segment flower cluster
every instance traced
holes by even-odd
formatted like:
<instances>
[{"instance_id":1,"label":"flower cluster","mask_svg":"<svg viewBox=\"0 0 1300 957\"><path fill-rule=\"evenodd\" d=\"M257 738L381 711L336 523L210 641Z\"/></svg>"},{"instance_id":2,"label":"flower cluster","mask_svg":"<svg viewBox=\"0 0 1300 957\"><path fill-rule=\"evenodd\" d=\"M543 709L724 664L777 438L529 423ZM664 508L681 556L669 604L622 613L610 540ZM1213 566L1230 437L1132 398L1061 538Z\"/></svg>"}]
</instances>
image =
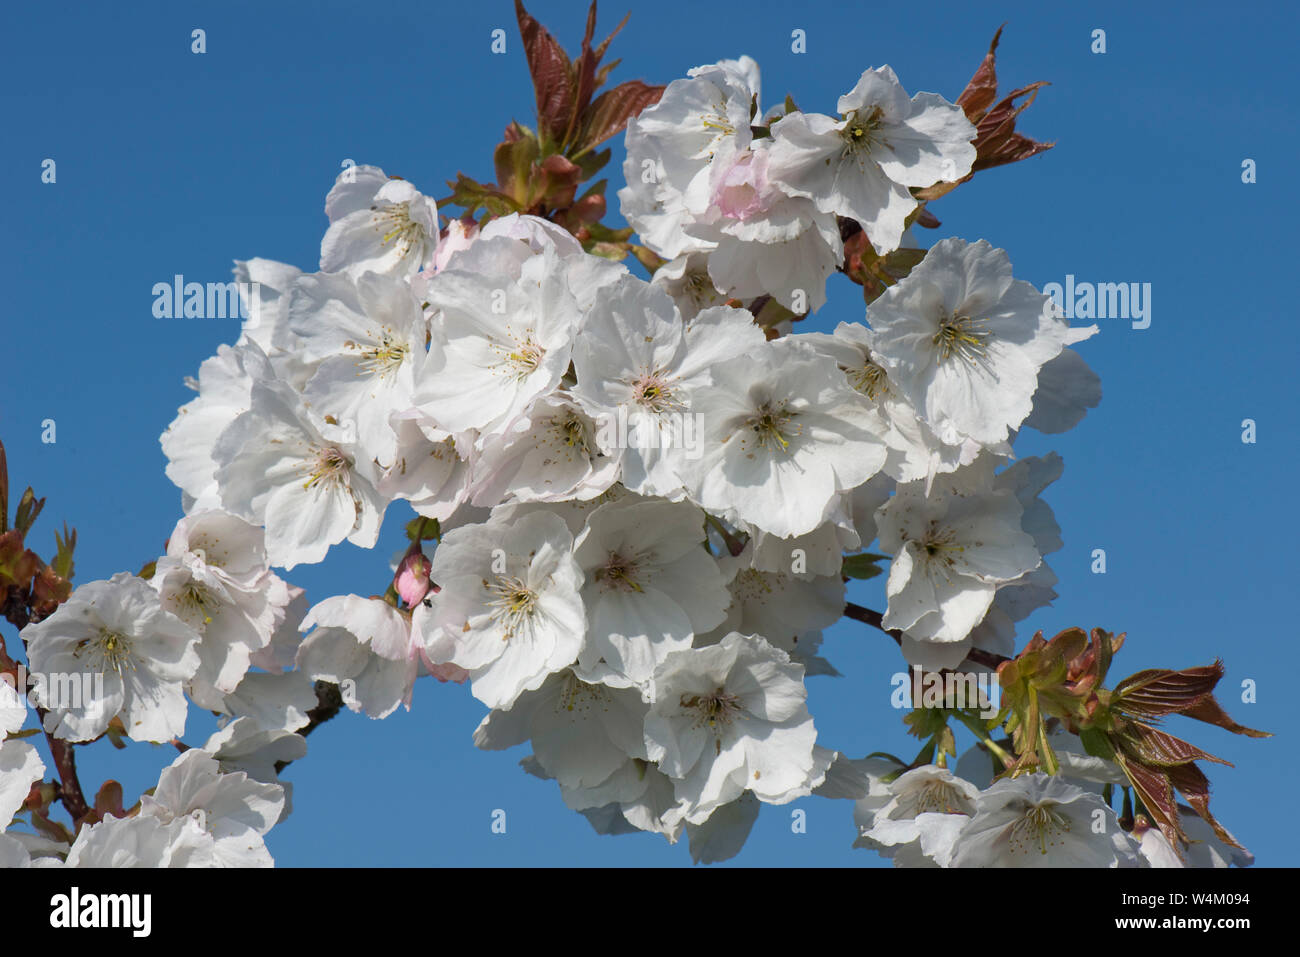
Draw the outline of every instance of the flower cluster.
<instances>
[{"instance_id":1,"label":"flower cluster","mask_svg":"<svg viewBox=\"0 0 1300 957\"><path fill-rule=\"evenodd\" d=\"M843 262L840 220L856 221L880 256L902 245L909 220L920 208L909 188L954 182L969 174L976 157L976 130L959 107L932 93L909 98L890 67L865 71L853 89L838 99L838 117L787 110L761 115L759 67L749 56L698 68L668 86L658 103L629 122L624 173L628 184L619 194L624 214L651 250L671 261L664 278L677 284L694 303L716 299L770 296L798 314L816 310L826 301L825 281Z\"/></svg>"},{"instance_id":2,"label":"flower cluster","mask_svg":"<svg viewBox=\"0 0 1300 957\"><path fill-rule=\"evenodd\" d=\"M74 840L68 842L18 831L0 834L0 867L145 868L182 867L233 868L274 866L263 837L287 812L288 786L277 781L271 765L283 755L287 761L306 753L300 736L285 733L283 742L255 729L249 719L241 718L211 737L202 749L188 749L163 770L156 786L129 814L119 807L105 812L98 820L84 822Z\"/></svg>"},{"instance_id":3,"label":"flower cluster","mask_svg":"<svg viewBox=\"0 0 1300 957\"><path fill-rule=\"evenodd\" d=\"M630 826L676 838L742 800L784 804L821 787L836 753L817 746L804 680L809 668L834 670L811 652L845 607L841 557L876 540L892 556L886 626L903 632L909 657L928 666L956 665L972 645L1003 650L1013 622L1053 595L1042 554L1054 547L1055 524L1036 494L1061 471L1059 459L1028 459L1000 471L1041 387L1056 397L1039 428L1072 426L1090 400L1075 378L1054 382L1049 364L1090 331L1074 332L989 244L943 240L858 323L824 334L765 335L750 307L760 296L818 307L825 280L842 259L838 217L854 218L882 251L895 249L916 202L906 189L960 178L971 170L974 130L958 108L929 93L908 100L889 68L867 72L839 105L843 120L788 111L756 139L758 67L747 58L695 70L629 124L624 212L654 251L679 257L647 283L540 217L513 214L449 230L441 245L424 196L371 166L345 172L329 195L320 273L254 260L240 270L260 285L256 325L217 359L224 375L201 391L163 437L191 505L265 528L268 560L283 567L318 561L343 538L369 547L393 498L441 524L424 594L412 603L340 595L312 608L295 662L306 678L348 683L348 705L378 718L406 703L421 672L468 678L472 693L491 709L474 738L485 749L532 742L531 770L558 783L565 801L605 831ZM719 819L745 831L753 819L738 808Z\"/></svg>"},{"instance_id":4,"label":"flower cluster","mask_svg":"<svg viewBox=\"0 0 1300 957\"><path fill-rule=\"evenodd\" d=\"M947 238L922 251L911 232L927 202L979 169L981 133L966 109L930 92L909 96L889 66L866 70L829 115L761 106L758 64L746 57L697 68L665 88L636 87L649 104L627 122L621 211L640 238L645 280L620 261L630 246L573 200L585 148L511 126L504 149L571 148L492 190L461 177L457 195L480 190L464 216L441 225L439 202L373 165L346 169L329 193L317 272L257 258L236 264L249 312L238 340L201 364L196 393L160 438L186 514L148 572L85 584L22 634L33 671L103 676L102 691L74 702L38 691L45 731L70 743L111 735L164 743L183 735L188 701L223 716L223 727L202 749L186 749L132 813L96 810L69 842L0 842L6 860L39 864L256 865L271 862L261 837L288 809L276 769L306 753L301 735L321 688L336 685L342 705L378 720L411 703L418 679L463 682L488 711L472 737L478 748L532 747L524 769L558 784L563 801L603 833L646 831L689 842L695 860L720 860L740 850L762 804L785 804L811 794L856 800L859 841L902 864L1134 866L1184 860L1162 830L1121 824L1105 788L1126 780L1119 766L1063 739L1043 753L1078 756L1059 776L1007 760L986 733L955 773L945 724L917 762L848 758L818 741L805 678L838 673L819 653L822 631L846 613L846 581L888 559L887 607L879 619L912 665L934 672L1012 655L1017 623L1056 597L1045 557L1063 544L1042 491L1063 474L1060 456L1014 457L1021 430L1070 430L1099 399L1098 381L1071 347L1097 331L1071 327L989 242ZM312 604L273 570L320 562L343 540L372 549L395 501L416 514L384 595L339 594ZM893 269L859 320L821 333L794 330L827 302L827 278L872 260ZM0 739L0 823L7 822L45 771L28 744ZM571 204L544 214L554 188Z\"/></svg>"},{"instance_id":5,"label":"flower cluster","mask_svg":"<svg viewBox=\"0 0 1300 957\"><path fill-rule=\"evenodd\" d=\"M859 835L854 847L873 849L899 867L1082 867L1105 868L1250 866L1254 856L1237 846L1229 833L1219 834L1191 808L1182 807L1189 841L1177 851L1161 831L1144 818L1122 821L1110 805L1110 791L1127 783L1125 775L1113 762L1090 757L1076 736L1060 731L1052 735L1052 745L1063 760L1058 774L1036 773L990 781L989 753L974 747L960 759L955 772L933 763L908 769L880 757L854 762L857 775L865 780L864 795L856 801L854 815Z\"/></svg>"}]
</instances>

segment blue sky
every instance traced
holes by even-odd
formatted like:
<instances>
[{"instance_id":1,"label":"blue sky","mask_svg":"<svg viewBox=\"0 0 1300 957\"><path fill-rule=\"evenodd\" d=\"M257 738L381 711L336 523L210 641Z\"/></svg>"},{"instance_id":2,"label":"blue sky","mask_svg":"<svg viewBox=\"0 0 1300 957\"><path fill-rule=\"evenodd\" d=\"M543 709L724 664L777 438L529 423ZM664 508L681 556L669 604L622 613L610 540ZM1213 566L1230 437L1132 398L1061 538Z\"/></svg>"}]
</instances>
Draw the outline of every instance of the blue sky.
<instances>
[{"instance_id":1,"label":"blue sky","mask_svg":"<svg viewBox=\"0 0 1300 957\"><path fill-rule=\"evenodd\" d=\"M1300 784L1286 688L1298 663L1292 611L1300 536L1291 492L1297 464L1296 340L1277 331L1293 320L1295 160L1300 140L1292 120L1297 13L1291 4L1180 4L1175 17L1163 5L992 3L861 8L846 22L843 3L605 2L597 35L633 12L612 53L624 59L613 78L666 83L697 65L749 53L763 68L764 107L791 93L804 109L830 112L864 69L889 62L907 89L957 97L1002 21L1001 89L1050 79L1019 128L1057 148L1021 164L984 173L931 207L944 224L919 238L984 238L1008 251L1018 277L1036 284L1076 281L1151 283L1150 328L1111 318L1080 351L1103 379L1103 403L1067 436L1023 435L1018 453L1061 452L1066 474L1047 494L1067 543L1052 559L1061 598L1028 620L1020 639L1077 625L1129 633L1111 675L1226 661L1220 699L1240 722L1278 733L1258 741L1177 719L1168 727L1238 766L1210 768L1216 814L1268 866L1300 864L1300 842L1287 799ZM263 256L314 270L325 225L323 199L345 159L378 165L438 197L458 170L489 180L492 148L510 118L533 123L533 100L510 3L227 3L8 5L0 32L0 99L6 119L0 252L5 268L0 426L16 491L30 483L49 500L32 540L47 551L60 521L78 528L77 580L136 570L157 555L180 514L180 493L166 480L158 436L190 394L182 381L238 329L232 320L154 319L151 288L178 273L199 282L228 280L232 260ZM690 865L686 849L650 835L603 838L561 803L557 789L517 768L524 751L479 753L469 739L484 710L463 687L419 684L413 710L379 722L347 713L311 735L309 756L290 770L296 812L267 839L280 865ZM889 703L890 677L902 664L887 637L847 621L829 631L823 650L845 677L810 679L811 704L823 743L851 754L916 749ZM739 865L876 865L875 854L854 850L850 803L807 798L807 833L792 834L790 807L765 809ZM312 598L379 591L401 534L399 505L374 553L346 545L287 576ZM152 785L171 751L140 744L116 753L103 741L80 754L83 784L117 776L131 796ZM535 0L530 9L571 49L581 37L584 5ZM837 278L828 305L804 327L823 330L863 314L858 288ZM192 710L186 740L200 742L213 723ZM883 585L863 584L855 599L882 609ZM508 32L507 54L490 53L492 29ZM190 53L192 29L206 30L207 53ZM1091 573L1093 548L1106 549L1107 574ZM791 53L792 30L806 30L807 53ZM1258 183L1241 182L1243 159L1256 160ZM43 159L57 161L57 182L41 183ZM506 834L491 833L493 810L507 811ZM44 419L56 420L57 442L40 442ZM1095 28L1106 31L1106 53L1090 52ZM1240 702L1245 679L1256 682L1257 703ZM1257 442L1241 442L1245 418L1256 421Z\"/></svg>"}]
</instances>

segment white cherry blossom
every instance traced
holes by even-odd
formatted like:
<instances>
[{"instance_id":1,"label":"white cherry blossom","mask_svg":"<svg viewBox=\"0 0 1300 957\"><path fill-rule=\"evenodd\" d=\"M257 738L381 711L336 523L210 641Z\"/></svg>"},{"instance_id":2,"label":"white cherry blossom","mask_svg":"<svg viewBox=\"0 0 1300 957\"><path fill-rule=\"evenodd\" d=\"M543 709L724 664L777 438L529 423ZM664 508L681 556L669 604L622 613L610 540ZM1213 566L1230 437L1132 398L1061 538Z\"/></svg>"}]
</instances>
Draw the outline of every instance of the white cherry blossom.
<instances>
[{"instance_id":1,"label":"white cherry blossom","mask_svg":"<svg viewBox=\"0 0 1300 957\"><path fill-rule=\"evenodd\" d=\"M184 733L187 709L183 686L199 670L198 634L185 622L163 609L158 595L148 582L123 572L106 581L93 581L80 585L52 616L23 628L32 674L47 677L32 691L38 703L47 708L45 731L70 741L88 741L103 733L115 716L120 716L128 737L138 741L167 741ZM68 694L67 685L50 680L50 676L69 678L83 690L83 695Z\"/></svg>"},{"instance_id":2,"label":"white cherry blossom","mask_svg":"<svg viewBox=\"0 0 1300 957\"><path fill-rule=\"evenodd\" d=\"M811 198L820 210L858 220L878 253L884 255L899 247L908 215L918 206L908 189L959 180L969 172L977 154L972 143L977 133L960 108L933 93L919 93L909 99L893 70L886 65L863 73L854 89L838 99L839 120L821 114L789 113L772 126L771 175L790 193Z\"/></svg>"},{"instance_id":3,"label":"white cherry blossom","mask_svg":"<svg viewBox=\"0 0 1300 957\"><path fill-rule=\"evenodd\" d=\"M630 491L671 496L682 484L678 473L703 452L695 394L710 383L713 371L763 343L763 334L748 312L723 306L702 310L687 328L666 292L629 276L613 285L584 321L573 357L578 382L572 392L601 426L595 441L612 454L621 449L622 482Z\"/></svg>"},{"instance_id":4,"label":"white cherry blossom","mask_svg":"<svg viewBox=\"0 0 1300 957\"><path fill-rule=\"evenodd\" d=\"M964 439L991 446L1006 440L1010 431L1019 427L1031 411L1040 368L1088 330L1071 330L1066 322L1053 316L1050 300L1027 283L1013 279L1008 255L983 240L971 244L951 237L936 244L910 274L884 293L869 306L870 345L876 360L889 370L890 378L945 444L960 444Z\"/></svg>"},{"instance_id":5,"label":"white cherry blossom","mask_svg":"<svg viewBox=\"0 0 1300 957\"><path fill-rule=\"evenodd\" d=\"M584 635L584 611L581 597L582 573L572 555L572 535L561 519L545 511L527 514L511 522L464 526L447 532L434 554L430 576L442 589L432 600L435 611L429 626L440 633L430 635L432 661L450 662L469 671L472 694L491 708L509 708L523 692L538 689L550 674L565 668L577 659Z\"/></svg>"},{"instance_id":6,"label":"white cherry blossom","mask_svg":"<svg viewBox=\"0 0 1300 957\"><path fill-rule=\"evenodd\" d=\"M509 710L493 710L480 724L473 737L477 747L488 750L500 750L531 740L536 761L561 787L573 791L600 787L633 759L646 759L642 725L648 708L638 691L585 682L569 669L550 675L537 691L524 692Z\"/></svg>"},{"instance_id":7,"label":"white cherry blossom","mask_svg":"<svg viewBox=\"0 0 1300 957\"><path fill-rule=\"evenodd\" d=\"M431 266L439 237L437 213L434 201L423 195L410 182L385 175L381 169L371 166L356 166L342 171L327 197L325 209L331 224L321 243L320 269L325 272L350 272L356 275L370 271L408 276Z\"/></svg>"},{"instance_id":8,"label":"white cherry blossom","mask_svg":"<svg viewBox=\"0 0 1300 957\"><path fill-rule=\"evenodd\" d=\"M763 802L781 804L794 799L814 784L816 731L806 705L803 669L761 637L732 633L715 646L671 652L656 670L653 681L654 700L645 723L645 742L650 757L673 780L677 797L688 805L687 822L702 823L716 808L735 800L747 789Z\"/></svg>"},{"instance_id":9,"label":"white cherry blossom","mask_svg":"<svg viewBox=\"0 0 1300 957\"><path fill-rule=\"evenodd\" d=\"M646 684L669 652L690 647L693 634L707 632L722 622L729 595L718 563L701 545L704 514L688 502L634 501L606 503L591 514L574 547L574 556L585 576L583 599L587 614L587 638L579 659L581 672L588 677L609 671L638 685Z\"/></svg>"},{"instance_id":10,"label":"white cherry blossom","mask_svg":"<svg viewBox=\"0 0 1300 957\"><path fill-rule=\"evenodd\" d=\"M738 359L713 367L710 383L696 394L693 408L704 418L703 456L685 462L684 484L692 500L709 510L731 510L741 520L783 538L801 535L816 529L836 495L865 482L880 470L886 457L879 419L859 402L832 361L801 345L778 341L763 344Z\"/></svg>"},{"instance_id":11,"label":"white cherry blossom","mask_svg":"<svg viewBox=\"0 0 1300 957\"><path fill-rule=\"evenodd\" d=\"M299 342L297 354L315 367L302 393L319 415L356 423L358 444L366 456L387 465L393 461L398 442L388 420L393 412L411 408L415 384L426 356L427 325L419 301L406 283L392 276L366 273L354 279L344 275L321 274L302 277L293 289L289 309L290 322Z\"/></svg>"},{"instance_id":12,"label":"white cherry blossom","mask_svg":"<svg viewBox=\"0 0 1300 957\"><path fill-rule=\"evenodd\" d=\"M883 793L858 800L855 813L861 836L854 846L874 848L893 860L896 866L949 866L956 838L976 813L979 790L971 783L936 765L923 765L904 773L883 787Z\"/></svg>"},{"instance_id":13,"label":"white cherry blossom","mask_svg":"<svg viewBox=\"0 0 1300 957\"><path fill-rule=\"evenodd\" d=\"M179 820L202 829L201 843L215 867L270 867L274 864L263 837L280 819L284 801L284 791L280 785L255 781L242 772L223 773L216 759L205 751L193 748L182 754L162 773L152 795L145 795L141 800L140 818L154 818L167 825Z\"/></svg>"},{"instance_id":14,"label":"white cherry blossom","mask_svg":"<svg viewBox=\"0 0 1300 957\"><path fill-rule=\"evenodd\" d=\"M937 483L928 497L921 481L899 485L896 495L877 512L881 550L893 556L887 586L888 606L884 614L884 627L900 629L918 640L932 642L961 642L987 613L998 587L1036 569L1042 560L1031 536L1021 529L1022 505L1009 490L985 491L964 487L957 482Z\"/></svg>"},{"instance_id":15,"label":"white cherry blossom","mask_svg":"<svg viewBox=\"0 0 1300 957\"><path fill-rule=\"evenodd\" d=\"M975 813L957 838L951 861L952 867L1115 867L1131 863L1132 849L1123 854L1111 837L1120 830L1116 813L1095 794L1069 784L1057 776L1038 773L1000 780L979 795Z\"/></svg>"},{"instance_id":16,"label":"white cherry blossom","mask_svg":"<svg viewBox=\"0 0 1300 957\"><path fill-rule=\"evenodd\" d=\"M317 416L303 401L278 383L254 384L251 406L223 432L214 452L223 508L266 529L266 547L270 564L290 570L297 564L321 562L330 547L347 539L364 548L375 544L387 502L377 491L378 471L358 445L355 424L337 425Z\"/></svg>"},{"instance_id":17,"label":"white cherry blossom","mask_svg":"<svg viewBox=\"0 0 1300 957\"><path fill-rule=\"evenodd\" d=\"M454 433L469 430L500 431L522 413L533 399L556 388L570 363L574 333L582 312L568 284L559 252L549 247L534 256L521 242L505 237L481 238L429 283L428 294L431 307L438 311L431 326L432 344L416 387L415 404L441 428ZM509 270L517 265L518 275L512 279Z\"/></svg>"},{"instance_id":18,"label":"white cherry blossom","mask_svg":"<svg viewBox=\"0 0 1300 957\"><path fill-rule=\"evenodd\" d=\"M372 718L385 718L403 704L410 711L413 687L422 663L428 668L436 668L429 656L429 608L420 603L409 615L382 600L351 595L328 598L312 608L300 626L302 631L312 630L298 650L297 664L300 671L314 679L340 684L344 703L352 710L363 711Z\"/></svg>"},{"instance_id":19,"label":"white cherry blossom","mask_svg":"<svg viewBox=\"0 0 1300 957\"><path fill-rule=\"evenodd\" d=\"M7 739L9 735L19 730L25 722L27 702L9 682L0 681L0 832L5 831L13 818L25 801L32 786L44 779L45 767L33 745L25 740ZM3 850L0 850L0 866L3 866Z\"/></svg>"},{"instance_id":20,"label":"white cherry blossom","mask_svg":"<svg viewBox=\"0 0 1300 957\"><path fill-rule=\"evenodd\" d=\"M224 696L234 691L251 666L253 655L268 645L283 620L292 597L289 585L269 570L266 562L262 529L217 509L192 513L179 522L168 541L167 554L158 560L152 582L165 609L184 621L202 637L197 647L201 665L187 686L191 698L202 707L220 711Z\"/></svg>"}]
</instances>

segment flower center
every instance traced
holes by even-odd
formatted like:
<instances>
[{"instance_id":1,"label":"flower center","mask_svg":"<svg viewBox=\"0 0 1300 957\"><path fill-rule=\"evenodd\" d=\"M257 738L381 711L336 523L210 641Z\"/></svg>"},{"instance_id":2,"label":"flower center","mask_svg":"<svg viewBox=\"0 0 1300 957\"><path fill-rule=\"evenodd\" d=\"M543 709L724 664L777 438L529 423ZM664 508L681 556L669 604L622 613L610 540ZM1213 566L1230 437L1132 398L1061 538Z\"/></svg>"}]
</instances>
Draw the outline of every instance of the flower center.
<instances>
[{"instance_id":1,"label":"flower center","mask_svg":"<svg viewBox=\"0 0 1300 957\"><path fill-rule=\"evenodd\" d=\"M895 819L911 819L923 813L963 814L963 797L959 790L947 781L932 779L899 798L895 811L890 816Z\"/></svg>"},{"instance_id":2,"label":"flower center","mask_svg":"<svg viewBox=\"0 0 1300 957\"><path fill-rule=\"evenodd\" d=\"M954 356L971 365L976 365L987 356L987 346L986 341L991 334L983 328L985 320L972 318L968 316L941 317L939 328L932 338L932 343L939 348L941 362L945 362Z\"/></svg>"},{"instance_id":3,"label":"flower center","mask_svg":"<svg viewBox=\"0 0 1300 957\"><path fill-rule=\"evenodd\" d=\"M688 272L683 281L683 289L687 295L696 306L702 308L717 302L719 297L715 286L711 278L705 270Z\"/></svg>"},{"instance_id":4,"label":"flower center","mask_svg":"<svg viewBox=\"0 0 1300 957\"><path fill-rule=\"evenodd\" d=\"M675 398L664 370L646 371L631 382L633 401L638 405L655 413L684 410L685 406Z\"/></svg>"},{"instance_id":5,"label":"flower center","mask_svg":"<svg viewBox=\"0 0 1300 957\"><path fill-rule=\"evenodd\" d=\"M957 556L964 552L965 546L956 542L956 533L952 529L940 526L937 521L932 519L925 534L918 543L932 566L936 565L945 572L955 564Z\"/></svg>"},{"instance_id":6,"label":"flower center","mask_svg":"<svg viewBox=\"0 0 1300 957\"><path fill-rule=\"evenodd\" d=\"M219 605L218 601L205 586L198 582L190 580L176 597L176 614L197 630L202 631L205 626L211 623Z\"/></svg>"},{"instance_id":7,"label":"flower center","mask_svg":"<svg viewBox=\"0 0 1300 957\"><path fill-rule=\"evenodd\" d=\"M1071 830L1071 821L1057 809L1058 805L1053 802L1047 802L1027 809L1024 815L1009 826L1005 834L1011 854L1028 853L1036 845L1041 855L1047 855L1049 847L1062 846L1064 842L1064 835Z\"/></svg>"},{"instance_id":8,"label":"flower center","mask_svg":"<svg viewBox=\"0 0 1300 957\"><path fill-rule=\"evenodd\" d=\"M846 124L839 135L845 140L845 153L863 156L869 153L874 143L879 142L878 130L883 126L883 110L878 106L873 106L865 114L861 111L854 111L848 115Z\"/></svg>"},{"instance_id":9,"label":"flower center","mask_svg":"<svg viewBox=\"0 0 1300 957\"><path fill-rule=\"evenodd\" d=\"M211 568L223 568L229 562L229 555L226 549L216 541L205 535L191 538L188 547L189 554L197 556L202 563Z\"/></svg>"},{"instance_id":10,"label":"flower center","mask_svg":"<svg viewBox=\"0 0 1300 957\"><path fill-rule=\"evenodd\" d=\"M644 588L633 578L638 570L639 561L637 557L627 557L611 551L605 564L594 573L595 580L602 583L606 590L632 591L642 593Z\"/></svg>"},{"instance_id":11,"label":"flower center","mask_svg":"<svg viewBox=\"0 0 1300 957\"><path fill-rule=\"evenodd\" d=\"M429 455L435 459L441 461L449 456L456 457L455 443L453 437L449 437L431 445Z\"/></svg>"},{"instance_id":12,"label":"flower center","mask_svg":"<svg viewBox=\"0 0 1300 957\"><path fill-rule=\"evenodd\" d=\"M312 457L306 467L309 473L309 478L304 484L304 489L309 489L321 484L328 485L347 485L347 474L352 463L344 453L333 446L312 448Z\"/></svg>"},{"instance_id":13,"label":"flower center","mask_svg":"<svg viewBox=\"0 0 1300 957\"><path fill-rule=\"evenodd\" d=\"M382 233L380 245L385 246L392 242L400 257L407 257L413 246L425 239L423 226L411 219L409 213L409 203L398 203L375 209L373 220L378 231Z\"/></svg>"},{"instance_id":14,"label":"flower center","mask_svg":"<svg viewBox=\"0 0 1300 957\"><path fill-rule=\"evenodd\" d=\"M783 404L774 406L764 402L746 422L746 426L755 434L758 447L765 450L779 449L783 452L789 452L790 438L800 434L801 427L789 424L796 414L787 410Z\"/></svg>"},{"instance_id":15,"label":"flower center","mask_svg":"<svg viewBox=\"0 0 1300 957\"><path fill-rule=\"evenodd\" d=\"M409 346L404 342L398 341L388 330L375 337L377 342L364 349L354 342L346 342L345 346L359 350L360 357L356 364L362 371L358 374L384 376L396 371L409 355Z\"/></svg>"},{"instance_id":16,"label":"flower center","mask_svg":"<svg viewBox=\"0 0 1300 957\"><path fill-rule=\"evenodd\" d=\"M846 369L846 373L851 386L857 391L874 400L881 394L888 392L888 379L885 370L868 357L859 368Z\"/></svg>"},{"instance_id":17,"label":"flower center","mask_svg":"<svg viewBox=\"0 0 1300 957\"><path fill-rule=\"evenodd\" d=\"M521 628L530 628L538 604L538 594L527 587L521 579L513 577L499 576L494 583L484 582L485 587L495 597L487 603L493 608L491 615L492 619L504 628L503 640L510 640Z\"/></svg>"},{"instance_id":18,"label":"flower center","mask_svg":"<svg viewBox=\"0 0 1300 957\"><path fill-rule=\"evenodd\" d=\"M568 712L582 712L597 708L607 710L612 698L605 686L590 684L578 678L573 672L569 672L558 702L559 707Z\"/></svg>"},{"instance_id":19,"label":"flower center","mask_svg":"<svg viewBox=\"0 0 1300 957\"><path fill-rule=\"evenodd\" d=\"M496 346L497 351L503 353L503 362L510 370L516 379L523 380L536 370L547 353L533 338L533 331L530 329L525 332L522 338L514 339L512 343L513 349L509 346Z\"/></svg>"},{"instance_id":20,"label":"flower center","mask_svg":"<svg viewBox=\"0 0 1300 957\"><path fill-rule=\"evenodd\" d=\"M776 586L784 584L784 576L778 573L766 573L757 569L749 568L741 571L736 575L731 588L733 595L742 601L763 598L774 593Z\"/></svg>"},{"instance_id":21,"label":"flower center","mask_svg":"<svg viewBox=\"0 0 1300 957\"><path fill-rule=\"evenodd\" d=\"M574 409L568 409L565 413L552 417L549 422L551 433L555 440L561 445L580 452L590 457L593 453L588 425Z\"/></svg>"},{"instance_id":22,"label":"flower center","mask_svg":"<svg viewBox=\"0 0 1300 957\"><path fill-rule=\"evenodd\" d=\"M711 161L721 139L735 135L736 129L731 123L728 116L726 99L722 96L718 96L714 99L715 107L713 112L702 114L701 119L703 130L710 131L714 134L703 152Z\"/></svg>"},{"instance_id":23,"label":"flower center","mask_svg":"<svg viewBox=\"0 0 1300 957\"><path fill-rule=\"evenodd\" d=\"M683 709L696 714L693 727L699 728L707 726L715 735L715 754L720 754L722 733L742 710L740 699L736 695L726 692L724 688L718 688L714 692L703 695L691 695L683 694L680 699L680 704Z\"/></svg>"},{"instance_id":24,"label":"flower center","mask_svg":"<svg viewBox=\"0 0 1300 957\"><path fill-rule=\"evenodd\" d=\"M135 664L131 657L131 644L129 638L122 634L102 626L97 635L79 642L74 651L74 657L79 657L84 649L89 651L88 663L92 668L101 672L111 670L121 675L124 670L134 670Z\"/></svg>"}]
</instances>

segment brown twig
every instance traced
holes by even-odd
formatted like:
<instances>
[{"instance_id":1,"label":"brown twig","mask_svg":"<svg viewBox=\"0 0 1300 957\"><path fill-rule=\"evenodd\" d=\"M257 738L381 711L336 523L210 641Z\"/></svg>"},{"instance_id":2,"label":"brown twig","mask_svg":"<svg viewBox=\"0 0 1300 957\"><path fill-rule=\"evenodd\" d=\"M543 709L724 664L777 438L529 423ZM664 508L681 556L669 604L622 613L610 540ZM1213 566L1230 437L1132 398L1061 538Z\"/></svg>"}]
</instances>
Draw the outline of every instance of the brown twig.
<instances>
[{"instance_id":1,"label":"brown twig","mask_svg":"<svg viewBox=\"0 0 1300 957\"><path fill-rule=\"evenodd\" d=\"M903 635L901 631L884 628L882 614L876 611L848 601L845 607L844 614L845 616L869 625L883 632L893 638L897 644L901 645Z\"/></svg>"},{"instance_id":2,"label":"brown twig","mask_svg":"<svg viewBox=\"0 0 1300 957\"><path fill-rule=\"evenodd\" d=\"M305 737L322 724L332 719L342 710L344 703L338 684L319 680L314 683L314 689L318 703L316 707L308 711L309 723L295 732ZM277 775L293 762L281 760L274 765Z\"/></svg>"},{"instance_id":3,"label":"brown twig","mask_svg":"<svg viewBox=\"0 0 1300 957\"><path fill-rule=\"evenodd\" d=\"M316 708L310 709L307 713L310 719L308 724L296 732L305 737L317 727L336 716L343 707L344 703L339 687L334 683L323 681L315 681L314 689L318 703Z\"/></svg>"},{"instance_id":4,"label":"brown twig","mask_svg":"<svg viewBox=\"0 0 1300 957\"><path fill-rule=\"evenodd\" d=\"M844 616L869 625L892 637L901 648L903 634L900 630L884 628L882 614L872 609L849 602L845 605ZM1001 663L1010 659L1006 657L972 647L965 656L972 661L995 670Z\"/></svg>"},{"instance_id":5,"label":"brown twig","mask_svg":"<svg viewBox=\"0 0 1300 957\"><path fill-rule=\"evenodd\" d=\"M74 744L61 740L46 732L46 737L54 763L60 777L60 785L58 796L75 825L91 810L85 798L78 778L75 763ZM38 708L38 714L43 726L44 722L44 712Z\"/></svg>"}]
</instances>

